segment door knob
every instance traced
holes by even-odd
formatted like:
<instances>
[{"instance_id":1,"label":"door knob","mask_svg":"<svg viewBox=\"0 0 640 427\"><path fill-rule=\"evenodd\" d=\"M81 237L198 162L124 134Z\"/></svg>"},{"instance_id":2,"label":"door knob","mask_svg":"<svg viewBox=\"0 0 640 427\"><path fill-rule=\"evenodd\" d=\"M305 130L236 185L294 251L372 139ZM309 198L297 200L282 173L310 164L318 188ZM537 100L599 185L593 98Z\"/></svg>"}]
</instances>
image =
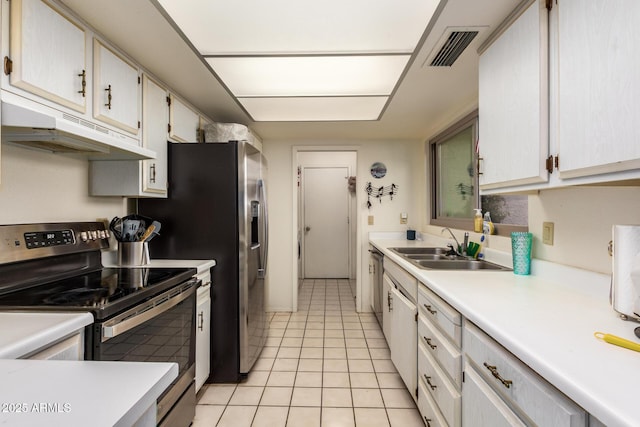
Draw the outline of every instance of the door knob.
<instances>
[{"instance_id":1,"label":"door knob","mask_svg":"<svg viewBox=\"0 0 640 427\"><path fill-rule=\"evenodd\" d=\"M309 232L311 228L308 226L305 227L305 232Z\"/></svg>"}]
</instances>

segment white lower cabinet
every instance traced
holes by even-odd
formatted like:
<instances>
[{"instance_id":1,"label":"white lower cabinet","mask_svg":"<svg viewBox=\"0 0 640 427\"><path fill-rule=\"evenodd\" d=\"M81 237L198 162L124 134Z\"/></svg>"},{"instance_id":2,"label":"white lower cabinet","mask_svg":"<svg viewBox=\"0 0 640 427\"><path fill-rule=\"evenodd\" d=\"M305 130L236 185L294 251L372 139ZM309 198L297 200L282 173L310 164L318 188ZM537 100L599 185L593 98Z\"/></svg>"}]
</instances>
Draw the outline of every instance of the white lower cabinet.
<instances>
[{"instance_id":1,"label":"white lower cabinet","mask_svg":"<svg viewBox=\"0 0 640 427\"><path fill-rule=\"evenodd\" d=\"M37 351L37 352L26 357L27 359L38 360L84 360L84 331L80 330L79 332L67 338L57 342Z\"/></svg>"},{"instance_id":2,"label":"white lower cabinet","mask_svg":"<svg viewBox=\"0 0 640 427\"><path fill-rule=\"evenodd\" d=\"M461 315L454 308L421 284L418 289L419 318L418 325L418 403L421 414L428 426L439 425L458 427L462 426L461 413L462 355L460 350L461 342ZM420 400L426 398L426 403Z\"/></svg>"},{"instance_id":3,"label":"white lower cabinet","mask_svg":"<svg viewBox=\"0 0 640 427\"><path fill-rule=\"evenodd\" d=\"M577 405L469 321L465 321L463 329L463 344L465 363L465 380L463 384L463 422L467 425L488 425L495 426L532 425L562 427L584 427L587 422L587 413ZM477 423L480 418L488 423Z\"/></svg>"},{"instance_id":4,"label":"white lower cabinet","mask_svg":"<svg viewBox=\"0 0 640 427\"><path fill-rule=\"evenodd\" d=\"M506 403L471 365L467 362L465 366L464 398L462 406L462 423L466 426L489 426L496 427L527 426L521 419L516 416Z\"/></svg>"},{"instance_id":5,"label":"white lower cabinet","mask_svg":"<svg viewBox=\"0 0 640 427\"><path fill-rule=\"evenodd\" d=\"M202 281L202 285L198 290L197 297L196 320L196 366L195 379L196 393L203 386L210 374L210 327L211 305L211 296L210 298L211 284L210 273L206 272L203 276L199 277Z\"/></svg>"},{"instance_id":6,"label":"white lower cabinet","mask_svg":"<svg viewBox=\"0 0 640 427\"><path fill-rule=\"evenodd\" d=\"M417 327L416 318L417 310L415 304L403 295L397 288L393 287L391 291L392 300L391 305L391 340L390 344L391 356L392 361L412 396L416 399L416 387L417 383L416 379L417 369Z\"/></svg>"}]
</instances>

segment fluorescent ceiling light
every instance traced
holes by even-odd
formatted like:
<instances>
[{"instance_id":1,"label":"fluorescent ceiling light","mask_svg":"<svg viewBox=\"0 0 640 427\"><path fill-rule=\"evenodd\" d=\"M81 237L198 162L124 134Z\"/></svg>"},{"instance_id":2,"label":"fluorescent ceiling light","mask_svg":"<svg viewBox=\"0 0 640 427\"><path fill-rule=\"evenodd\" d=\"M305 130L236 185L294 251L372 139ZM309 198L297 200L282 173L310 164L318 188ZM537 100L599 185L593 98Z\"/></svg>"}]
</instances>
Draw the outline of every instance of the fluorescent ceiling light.
<instances>
[{"instance_id":1,"label":"fluorescent ceiling light","mask_svg":"<svg viewBox=\"0 0 640 427\"><path fill-rule=\"evenodd\" d=\"M392 52L409 53L413 52L440 0L325 0L321 1L275 0L268 1L260 0L226 1L202 0L157 0L202 55L230 54L270 54L315 52L322 53L373 53Z\"/></svg>"},{"instance_id":2,"label":"fluorescent ceiling light","mask_svg":"<svg viewBox=\"0 0 640 427\"><path fill-rule=\"evenodd\" d=\"M272 0L215 1L211 0L153 0L162 8L251 117L256 121L377 120L403 75L435 11L441 0L326 0L322 1Z\"/></svg>"},{"instance_id":3,"label":"fluorescent ceiling light","mask_svg":"<svg viewBox=\"0 0 640 427\"><path fill-rule=\"evenodd\" d=\"M388 98L383 96L377 97L312 97L290 98L239 98L239 101L243 106L256 121L352 121L377 120Z\"/></svg>"},{"instance_id":4,"label":"fluorescent ceiling light","mask_svg":"<svg viewBox=\"0 0 640 427\"><path fill-rule=\"evenodd\" d=\"M313 96L390 95L410 57L409 55L388 55L384 56L326 56L282 57L237 57L205 58L233 94L237 97L262 96Z\"/></svg>"}]
</instances>

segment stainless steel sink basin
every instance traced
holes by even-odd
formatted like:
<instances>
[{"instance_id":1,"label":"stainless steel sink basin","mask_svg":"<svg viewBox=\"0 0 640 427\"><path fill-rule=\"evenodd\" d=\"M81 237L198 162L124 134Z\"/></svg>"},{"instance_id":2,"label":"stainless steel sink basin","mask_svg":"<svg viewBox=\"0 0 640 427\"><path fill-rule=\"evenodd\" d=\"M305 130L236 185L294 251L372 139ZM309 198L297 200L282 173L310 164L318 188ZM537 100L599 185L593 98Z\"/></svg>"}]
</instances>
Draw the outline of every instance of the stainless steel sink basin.
<instances>
[{"instance_id":1,"label":"stainless steel sink basin","mask_svg":"<svg viewBox=\"0 0 640 427\"><path fill-rule=\"evenodd\" d=\"M482 260L470 259L454 255L446 255L450 252L450 248L436 247L397 247L389 249L406 259L406 260L423 269L444 270L485 270L510 271L510 268L505 267Z\"/></svg>"},{"instance_id":2,"label":"stainless steel sink basin","mask_svg":"<svg viewBox=\"0 0 640 427\"><path fill-rule=\"evenodd\" d=\"M413 263L424 269L451 270L500 270L507 271L511 269L482 260L466 259L443 259L439 260L412 260Z\"/></svg>"},{"instance_id":3,"label":"stainless steel sink basin","mask_svg":"<svg viewBox=\"0 0 640 427\"><path fill-rule=\"evenodd\" d=\"M449 248L443 247L445 248L439 247L397 247L389 249L401 255L430 255L428 254L434 255L438 254L445 255L449 250Z\"/></svg>"}]
</instances>

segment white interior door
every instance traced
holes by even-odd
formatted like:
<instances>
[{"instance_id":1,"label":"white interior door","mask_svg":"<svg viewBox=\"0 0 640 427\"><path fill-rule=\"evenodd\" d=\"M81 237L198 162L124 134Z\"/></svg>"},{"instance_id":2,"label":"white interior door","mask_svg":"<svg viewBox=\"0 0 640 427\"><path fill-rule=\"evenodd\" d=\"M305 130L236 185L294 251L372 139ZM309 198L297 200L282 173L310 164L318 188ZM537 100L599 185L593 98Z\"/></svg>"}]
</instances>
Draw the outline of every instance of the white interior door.
<instances>
[{"instance_id":1,"label":"white interior door","mask_svg":"<svg viewBox=\"0 0 640 427\"><path fill-rule=\"evenodd\" d=\"M302 226L303 242L304 248L303 252L304 274L305 278L349 278L349 196L347 184L348 167L304 167L302 177L304 205L304 220Z\"/></svg>"}]
</instances>

